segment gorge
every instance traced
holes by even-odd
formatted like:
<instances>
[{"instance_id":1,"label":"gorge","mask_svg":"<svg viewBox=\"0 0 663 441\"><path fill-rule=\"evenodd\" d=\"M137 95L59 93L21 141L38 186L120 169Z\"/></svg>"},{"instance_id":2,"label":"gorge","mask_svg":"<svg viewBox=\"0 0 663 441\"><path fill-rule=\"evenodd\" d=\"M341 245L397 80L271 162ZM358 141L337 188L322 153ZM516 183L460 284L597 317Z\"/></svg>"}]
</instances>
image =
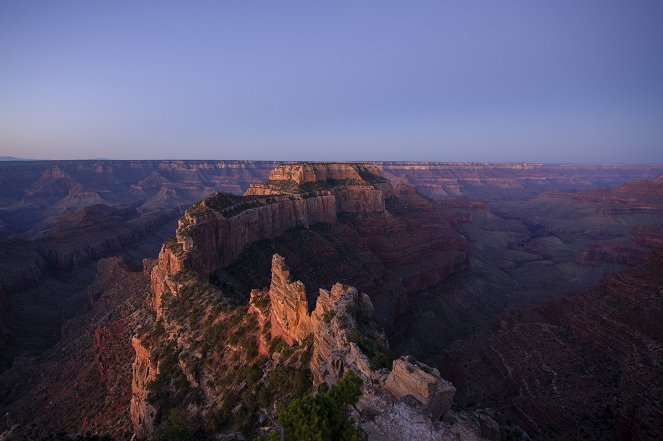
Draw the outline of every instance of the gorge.
<instances>
[{"instance_id":1,"label":"gorge","mask_svg":"<svg viewBox=\"0 0 663 441\"><path fill-rule=\"evenodd\" d=\"M0 409L6 417L0 428L18 433L34 423L39 437L58 432L107 434L117 439L151 436L181 409L204 434L264 435L277 429L264 415L275 417L287 402L340 379L346 370L357 371L363 382L362 394L351 415L369 439L656 439L660 434L660 389L642 387L660 377L660 250L663 234L662 166L562 166L527 164L355 163L346 164L186 161L102 162L0 164L10 171L0 217L5 238L1 263L7 267L0 282L4 322ZM28 307L51 311L46 305L58 305L46 337L26 341L23 317L35 315ZM590 394L581 387L598 384ZM597 366L610 367L593 375Z\"/></svg>"}]
</instances>

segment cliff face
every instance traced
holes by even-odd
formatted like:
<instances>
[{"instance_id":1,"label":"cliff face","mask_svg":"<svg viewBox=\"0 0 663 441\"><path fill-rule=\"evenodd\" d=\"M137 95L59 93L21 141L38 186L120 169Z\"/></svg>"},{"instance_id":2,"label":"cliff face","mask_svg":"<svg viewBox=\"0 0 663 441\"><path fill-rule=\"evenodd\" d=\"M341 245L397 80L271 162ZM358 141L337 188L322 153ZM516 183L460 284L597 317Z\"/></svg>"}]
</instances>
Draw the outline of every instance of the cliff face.
<instances>
[{"instance_id":1,"label":"cliff face","mask_svg":"<svg viewBox=\"0 0 663 441\"><path fill-rule=\"evenodd\" d=\"M213 195L190 209L180 221L175 240L164 245L152 273L151 304L157 318L155 328L134 340L135 357L131 409L135 435L145 436L163 421L173 403L183 406L187 413L209 419L225 408L254 419L259 411L249 402L236 403L230 397L262 393L266 400L280 384L269 379L285 370L310 372L310 380L296 383L291 391L277 393L281 400L310 381L313 385L336 382L348 368L360 373L365 389L356 417L385 437L396 426L405 440L409 435L429 433L421 440L455 439L452 427L436 421L450 407L455 389L441 378L438 371L410 359L393 360L385 334L375 319L371 297L348 285L336 283L329 289L320 289L318 294L307 293L305 283L295 279L284 258L263 249L285 245L287 250L299 243L290 236L304 234L306 247L330 247L327 237L340 241L330 246L355 250L354 235L366 235L359 246L374 247L394 266L399 265L399 236L412 236L418 221L404 216L408 207L417 207L415 215L432 214L431 223L444 221L430 201L412 192L396 190L384 181L355 165L316 168L281 167L262 188L265 193L239 197L226 194ZM261 252L269 252L270 269L268 291L252 290L248 310L240 306L246 297L229 297L222 293L232 281L246 292L259 286L251 277ZM449 255L432 254L429 263L405 265L396 282L401 290L416 265L433 283L453 270L453 264L444 268L441 262L449 263ZM321 280L316 266L296 265L310 279ZM377 420L374 411L391 406L401 410ZM319 254L299 247L300 262L314 258ZM327 268L327 274L344 273L345 261ZM255 369L255 378L248 383L242 380L246 368ZM379 203L365 198L367 190L381 196ZM236 417L229 416L219 425L232 428ZM177 404L162 399L167 395L185 397ZM446 242L434 236L432 248ZM259 353L267 357L267 361L255 361ZM411 387L415 398L404 392ZM206 280L220 281L212 286ZM325 259L334 255L324 251Z\"/></svg>"},{"instance_id":2,"label":"cliff face","mask_svg":"<svg viewBox=\"0 0 663 441\"><path fill-rule=\"evenodd\" d=\"M274 254L272 265L272 282L269 292L271 308L271 332L273 337L280 337L290 344L299 343L310 336L313 342L313 351L310 363L314 384L333 384L341 378L346 370L351 369L360 375L364 382L364 391L357 408L358 418L368 432L373 434L372 440L388 435L392 439L410 439L415 433L420 440L452 439L452 428L436 422L451 406L455 392L453 385L441 378L438 371L409 357L404 357L391 362L386 337L372 320L372 304L367 294L360 294L355 288L337 283L330 290L320 289L315 308L309 314L304 283L290 280L290 272L282 257ZM382 409L383 415L375 419L375 409ZM389 410L385 410L389 405L394 406ZM366 419L365 414L373 416Z\"/></svg>"},{"instance_id":3,"label":"cliff face","mask_svg":"<svg viewBox=\"0 0 663 441\"><path fill-rule=\"evenodd\" d=\"M275 254L272 261L271 282L269 293L271 308L271 313L270 317L272 338L280 336L289 344L302 341L313 332L311 317L309 313L305 287L301 281L291 281L289 268L285 265L285 258Z\"/></svg>"},{"instance_id":4,"label":"cliff face","mask_svg":"<svg viewBox=\"0 0 663 441\"><path fill-rule=\"evenodd\" d=\"M283 165L272 170L269 175L268 181L293 181L296 185L300 185L307 183L316 183L328 181L363 181L366 175L380 176L380 171L379 166L375 164L322 163L302 163L298 164Z\"/></svg>"},{"instance_id":5,"label":"cliff face","mask_svg":"<svg viewBox=\"0 0 663 441\"><path fill-rule=\"evenodd\" d=\"M310 176L324 175L325 181L314 181L297 178L303 182L300 186L291 177L300 172L287 165L277 168L273 178L284 176L288 181L272 179L259 186L252 186L244 197L220 193L209 197L188 210L180 221L175 240L164 247L160 261L165 263L155 270L155 303L164 291L167 279L186 265L202 275L223 278L229 270L233 274L231 282L237 285L237 278L246 278L249 272L241 270L242 265L256 266L256 262L243 262L246 255L261 254L258 267L265 271L257 278L241 281L244 291L269 282L269 266L273 252L282 253L308 285L328 286L339 280L348 281L367 291L376 304L378 315L391 322L398 313L407 308L408 295L443 281L450 275L466 267L465 251L467 244L445 213L444 208L436 206L432 201L403 186L394 187L383 179L354 164L335 164L332 168L314 163ZM303 240L302 235L306 235L305 246L310 249L305 253L292 245ZM260 246L272 248L267 254ZM316 172L318 166L322 167L322 172Z\"/></svg>"},{"instance_id":6,"label":"cliff face","mask_svg":"<svg viewBox=\"0 0 663 441\"><path fill-rule=\"evenodd\" d=\"M336 211L354 213L383 212L385 208L384 199L393 194L393 186L385 179L380 177L379 166L373 165L338 163L302 163L304 164L281 165L273 170L265 183L251 184L245 195L264 195L290 193L299 194L327 189L335 196L337 206Z\"/></svg>"},{"instance_id":7,"label":"cliff face","mask_svg":"<svg viewBox=\"0 0 663 441\"><path fill-rule=\"evenodd\" d=\"M228 206L216 205L223 196L213 197L207 199L187 212L178 230L178 241L189 255L194 269L208 275L234 261L246 246L260 240L273 238L292 228L299 227L307 228L311 225L322 222L335 223L337 210L336 199L333 195L323 193L304 197L296 195L290 196L253 197Z\"/></svg>"},{"instance_id":8,"label":"cliff face","mask_svg":"<svg viewBox=\"0 0 663 441\"><path fill-rule=\"evenodd\" d=\"M28 162L0 162L0 233L12 234L52 225L64 213L81 209L89 205L104 203L110 205L135 205L146 211L168 208L184 208L218 191L241 194L252 184L263 182L279 163L266 161L32 161ZM507 198L528 199L550 190L574 191L596 187L606 187L619 185L627 181L653 179L663 173L663 167L639 165L571 165L528 164L379 162L367 164L356 164L355 171L348 168L342 170L335 164L300 164L274 172L273 180L307 183L327 180L330 176L350 182L365 172L374 175L380 174L394 182L402 182L435 199L447 199L462 197L495 200Z\"/></svg>"},{"instance_id":9,"label":"cliff face","mask_svg":"<svg viewBox=\"0 0 663 441\"><path fill-rule=\"evenodd\" d=\"M505 410L516 416L529 433L548 440L563 440L577 437L595 440L654 440L663 437L663 414L658 403L663 393L659 379L663 373L663 328L660 321L663 290L663 253L657 249L644 266L606 277L594 288L539 307L503 317L500 328L478 345L467 342L455 345L452 351L468 382L470 399L480 396L495 397L506 405Z\"/></svg>"},{"instance_id":10,"label":"cliff face","mask_svg":"<svg viewBox=\"0 0 663 441\"><path fill-rule=\"evenodd\" d=\"M87 286L94 280L97 260L113 255L126 256L128 265L138 267L143 257L154 257L164 239L173 233L178 213L174 209L143 214L132 207L112 207L105 205L92 205L78 212L66 214L53 226L33 240L11 239L0 242L0 371L10 366L14 357L25 353L36 354L56 343L60 328L66 320L79 313L85 304Z\"/></svg>"},{"instance_id":11,"label":"cliff face","mask_svg":"<svg viewBox=\"0 0 663 441\"><path fill-rule=\"evenodd\" d=\"M155 381L158 374L158 364L151 360L149 350L143 346L140 340L136 338L132 338L131 342L135 353L135 358L132 365L130 413L132 425L134 429L134 434L141 439L145 438L153 432L154 428L154 422L156 415L156 409L149 403L148 396L148 387L149 383Z\"/></svg>"},{"instance_id":12,"label":"cliff face","mask_svg":"<svg viewBox=\"0 0 663 441\"><path fill-rule=\"evenodd\" d=\"M134 354L130 337L150 320L142 304L149 290L148 278L141 272L131 272L120 258L110 258L99 260L96 277L88 289L89 309L83 314L67 322L63 328L61 342L38 356L19 357L11 368L0 374L0 411L7 417L0 420L0 433L15 424L36 425L35 432L31 439L42 439L55 433L105 433L117 439L128 439L127 433L131 432L129 405L131 398L131 367Z\"/></svg>"}]
</instances>

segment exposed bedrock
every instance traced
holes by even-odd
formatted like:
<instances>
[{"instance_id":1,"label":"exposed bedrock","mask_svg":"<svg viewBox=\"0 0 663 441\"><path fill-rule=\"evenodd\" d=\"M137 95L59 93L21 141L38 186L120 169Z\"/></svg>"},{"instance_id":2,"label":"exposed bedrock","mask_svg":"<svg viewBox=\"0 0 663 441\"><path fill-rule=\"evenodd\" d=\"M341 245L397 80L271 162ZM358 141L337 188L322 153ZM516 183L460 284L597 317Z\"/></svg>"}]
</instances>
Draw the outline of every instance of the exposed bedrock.
<instances>
[{"instance_id":1,"label":"exposed bedrock","mask_svg":"<svg viewBox=\"0 0 663 441\"><path fill-rule=\"evenodd\" d=\"M142 307L149 290L149 280L143 272L130 272L122 259L116 257L99 260L97 267L97 274L88 290L88 311L68 321L62 328L62 338L56 345L37 356L18 358L10 368L0 374L0 411L4 417L0 421L0 433L15 424L34 426L37 433L30 439L43 439L55 433L94 433L107 434L116 439L128 439L127 433L131 432L130 413L132 361L135 355L130 337L149 321L149 316Z\"/></svg>"},{"instance_id":2,"label":"exposed bedrock","mask_svg":"<svg viewBox=\"0 0 663 441\"><path fill-rule=\"evenodd\" d=\"M296 177L303 185L290 178L300 172L289 165L279 166L270 177L284 176L288 181L270 179L259 188L267 195L236 196L222 193L213 195L189 209L180 221L175 239L164 246L159 257L160 265L154 271L154 304L157 311L161 296L168 288L168 278L186 266L204 277L215 276L229 266L236 267L236 277L246 278L248 272L240 271L245 251L258 255L262 279L244 280L244 292L268 282L272 252L283 253L299 276L312 286L327 286L341 280L365 289L376 305L378 315L391 322L396 315L407 308L407 296L445 280L449 275L467 267L467 243L456 227L457 218L447 216L445 208L401 185L395 188L380 176L371 174L357 164L308 165L314 169L309 176L324 177L325 181L312 181L308 178ZM318 166L323 168L323 173L316 174ZM307 248L302 250L297 243Z\"/></svg>"},{"instance_id":3,"label":"exposed bedrock","mask_svg":"<svg viewBox=\"0 0 663 441\"><path fill-rule=\"evenodd\" d=\"M483 341L458 342L450 348L449 353L464 376L468 400L478 400L486 405L502 404L505 411L515 417L530 434L549 440L581 439L600 440L654 440L663 437L663 411L659 403L663 392L660 380L663 370L663 326L660 319L663 313L663 251L655 250L645 265L621 273L605 276L596 287L532 309L504 316L498 329Z\"/></svg>"}]
</instances>

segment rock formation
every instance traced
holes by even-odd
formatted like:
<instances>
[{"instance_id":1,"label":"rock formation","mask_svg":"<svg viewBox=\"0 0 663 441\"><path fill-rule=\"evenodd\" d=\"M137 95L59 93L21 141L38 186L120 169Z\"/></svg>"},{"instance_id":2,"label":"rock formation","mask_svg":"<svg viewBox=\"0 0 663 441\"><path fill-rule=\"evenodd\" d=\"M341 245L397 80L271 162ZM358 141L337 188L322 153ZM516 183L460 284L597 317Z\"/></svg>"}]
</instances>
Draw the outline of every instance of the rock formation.
<instances>
[{"instance_id":1,"label":"rock formation","mask_svg":"<svg viewBox=\"0 0 663 441\"><path fill-rule=\"evenodd\" d=\"M367 295L361 295L355 288L336 283L330 290L321 289L314 309L309 315L304 284L299 281L293 281L282 257L274 254L272 266L272 282L269 292L271 307L271 331L273 336L282 338L291 344L302 341L312 334L313 352L310 364L315 383L333 384L341 378L345 370L350 369L358 373L364 382L363 393L356 407L356 417L369 440L420 440L483 439L481 429L471 428L464 431L457 427L439 422L440 418L450 409L456 390L452 384L441 378L438 371L409 357L396 358L388 367L380 364L380 351L388 352L388 344L385 336L371 320L372 305ZM484 415L486 422L497 428L497 438L493 435L490 439L499 439L499 426L489 417Z\"/></svg>"},{"instance_id":2,"label":"rock formation","mask_svg":"<svg viewBox=\"0 0 663 441\"><path fill-rule=\"evenodd\" d=\"M130 413L135 435L141 439L145 438L153 432L154 428L154 421L156 414L155 408L149 403L148 396L148 384L156 379L158 372L158 365L154 361L150 359L150 353L142 344L140 340L136 338L132 338L131 342L135 353L135 359L132 365L132 377L131 390L132 394L130 404Z\"/></svg>"},{"instance_id":3,"label":"rock formation","mask_svg":"<svg viewBox=\"0 0 663 441\"><path fill-rule=\"evenodd\" d=\"M660 318L663 313L663 253L659 250L652 253L648 263L641 267L605 277L596 287L535 308L504 316L499 328L482 343L473 342L456 343L449 351L466 378L469 397L498 397L499 402L506 403L505 410L515 415L529 433L542 439L559 440L576 438L598 440L616 439L660 439L663 434L663 415L659 403L663 391L659 380L661 375L663 334Z\"/></svg>"},{"instance_id":4,"label":"rock formation","mask_svg":"<svg viewBox=\"0 0 663 441\"><path fill-rule=\"evenodd\" d=\"M306 176L322 175L327 181L306 181L300 186L294 181L268 180L265 184L248 188L251 195L242 197L221 193L213 195L189 209L180 221L175 240L165 246L158 261L165 263L154 270L155 285L153 302L156 306L166 287L168 278L185 266L206 277L212 276L238 261L241 255L263 241L274 243L278 237L287 237L299 228L308 232L307 246L324 248L307 256L288 246L295 241L284 240L282 252L296 268L304 270L310 281L319 286L334 284L337 280L353 279L360 288L368 291L377 306L378 314L390 321L402 309L407 308L407 294L438 283L467 265L465 257L466 241L454 229L444 212L430 200L400 187L396 189L378 176L355 164L340 164L324 165L322 173L315 172L319 164L307 164L314 169ZM289 164L276 169L273 178L297 174ZM323 259L331 259L352 249L351 262L327 262ZM258 282L251 280L245 288L256 287ZM344 180L346 176L353 176L351 183ZM323 224L328 232L318 229ZM271 253L264 258L271 260Z\"/></svg>"},{"instance_id":5,"label":"rock formation","mask_svg":"<svg viewBox=\"0 0 663 441\"><path fill-rule=\"evenodd\" d=\"M290 346L295 342L300 342L313 332L312 323L304 284L300 281L291 281L290 272L283 257L275 254L272 261L271 282L269 293L271 305L271 313L270 317L272 338L280 335Z\"/></svg>"},{"instance_id":6,"label":"rock formation","mask_svg":"<svg viewBox=\"0 0 663 441\"><path fill-rule=\"evenodd\" d=\"M38 356L18 358L11 367L0 375L0 411L4 417L0 421L0 433L14 425L33 426L35 433L30 439L43 439L50 435L61 433L81 434L86 433L106 434L116 439L128 439L131 435L130 413L132 360L136 357L130 338L151 320L142 306L149 289L149 281L143 272L130 272L121 258L100 259L97 266L97 275L88 290L89 308L85 313L67 322L62 329L62 338L55 346Z\"/></svg>"},{"instance_id":7,"label":"rock formation","mask_svg":"<svg viewBox=\"0 0 663 441\"><path fill-rule=\"evenodd\" d=\"M390 433L390 427L400 427L402 440L413 434L428 433L423 439L454 439L454 428L437 420L450 408L455 390L436 370L409 358L393 360L385 333L374 317L375 308L370 296L347 284L337 283L315 295L307 292L305 283L295 279L284 258L278 254L270 255L271 268L268 291L251 290L248 317L231 304L242 300L225 298L219 288L206 282L213 276L221 280L230 279L237 264L242 270L240 277L246 277L248 261L243 260L260 241L287 239L292 229L313 230L321 224L333 229L346 224L345 215L358 216L356 222L370 221L371 229L388 230L395 223L407 232L407 219L400 218L403 207L418 204L418 210L431 210L431 201L406 191L407 199L400 202L398 190L359 165L325 165L280 166L264 185L251 187L245 197L217 193L189 209L180 221L175 240L165 244L151 273L151 303L160 329L137 337L133 342L136 351L131 409L134 433L140 436L148 435L165 417L171 402L162 401L160 388L177 380L178 387L163 393L194 397L180 402L192 414L212 418L221 399L221 409L237 405L250 409L251 403L234 404L230 396L249 392L247 383L241 383L241 371L234 371L238 357L247 366L261 366L251 388L272 384L269 378L285 369L310 369L313 385L335 383L348 368L356 371L363 380L365 392L357 407L358 419L376 433ZM369 417L377 408L391 408L399 411L379 419ZM379 194L381 203L366 202L367 191ZM267 355L271 361L263 365L254 364L258 354ZM255 286L248 277L244 283L245 293ZM277 349L280 343L291 347L287 352ZM221 332L226 342L214 343ZM201 345L215 349L198 350Z\"/></svg>"},{"instance_id":8,"label":"rock formation","mask_svg":"<svg viewBox=\"0 0 663 441\"><path fill-rule=\"evenodd\" d=\"M158 212L142 213L132 207L112 207L105 205L91 205L80 211L66 214L54 225L32 240L14 239L0 241L0 372L10 365L15 356L45 349L56 343L60 328L65 320L78 313L85 303L87 285L94 280L97 260L114 255L125 255L129 264L137 268L144 257L152 257L164 239L173 232L178 212L171 209Z\"/></svg>"},{"instance_id":9,"label":"rock formation","mask_svg":"<svg viewBox=\"0 0 663 441\"><path fill-rule=\"evenodd\" d=\"M456 390L452 384L440 378L439 371L422 364L410 357L403 357L394 361L392 370L386 380L385 387L389 394L397 398L402 398L411 395L424 405L431 413L433 419L437 421L451 407Z\"/></svg>"},{"instance_id":10,"label":"rock formation","mask_svg":"<svg viewBox=\"0 0 663 441\"><path fill-rule=\"evenodd\" d=\"M63 213L81 209L88 205L103 203L111 205L136 205L147 211L188 206L218 191L240 194L247 190L250 184L263 182L279 163L266 161L100 161L54 161L0 162L0 231L6 234L23 233L32 229L41 222L50 227ZM361 165L364 170L375 175L378 168L383 176L395 182L402 182L435 199L449 199L463 196L477 199L532 198L545 191L554 190L566 191L619 185L627 181L653 179L663 173L663 167L642 165L566 165L522 164L375 162ZM353 180L357 175L347 171L342 174L333 170L335 166L317 165L313 176L309 165L300 165L298 171L284 169L275 178L282 181L293 177L303 183L305 179L324 180L328 170L336 174L336 179Z\"/></svg>"},{"instance_id":11,"label":"rock formation","mask_svg":"<svg viewBox=\"0 0 663 441\"><path fill-rule=\"evenodd\" d=\"M262 416L274 416L285 402L313 391L313 385L332 384L349 368L359 373L365 386L352 415L371 441L398 439L510 439L515 423L490 410L461 410L486 406L498 408L537 436L550 440L573 438L578 433L589 438L647 439L658 436L657 415L658 336L656 295L662 282L655 276L656 258L638 273L623 273L662 243L660 180L607 190L575 191L660 175L657 166L553 166L530 164L285 164L268 173L274 164L225 161L75 161L60 163L1 164L0 234L22 234L31 240L13 238L1 252L5 277L0 284L0 310L10 307L36 305L64 321L89 298L89 316L68 321L54 350L16 358L0 379L0 411L23 417L2 424L38 422L41 435L57 431L107 433L121 439L147 436L172 415L185 415L208 435L241 432L252 435ZM180 219L175 237L165 242L157 259L140 274L103 260L95 288L74 299L56 297L65 289L80 290L94 278L89 268L101 257L142 243L166 218L165 207L183 207L199 199ZM584 291L609 271L621 271L594 290ZM581 293L535 309L530 307L580 289ZM134 269L139 253L127 253ZM500 326L482 343L482 334L493 331L497 320ZM114 207L88 206L97 200ZM477 336L472 343L452 341ZM50 403L62 403L62 413ZM15 320L7 329L17 332Z\"/></svg>"}]
</instances>

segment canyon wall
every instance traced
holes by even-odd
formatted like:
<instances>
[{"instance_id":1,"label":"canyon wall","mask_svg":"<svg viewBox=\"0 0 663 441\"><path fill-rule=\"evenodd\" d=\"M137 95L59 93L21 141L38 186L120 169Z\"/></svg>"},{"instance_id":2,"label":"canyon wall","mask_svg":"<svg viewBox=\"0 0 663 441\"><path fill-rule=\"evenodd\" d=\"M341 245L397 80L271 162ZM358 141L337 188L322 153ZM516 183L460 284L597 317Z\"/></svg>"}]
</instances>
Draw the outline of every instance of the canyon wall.
<instances>
[{"instance_id":1,"label":"canyon wall","mask_svg":"<svg viewBox=\"0 0 663 441\"><path fill-rule=\"evenodd\" d=\"M292 195L288 196L252 197L227 207L222 208L215 204L218 198L211 197L187 212L180 225L177 240L189 254L193 268L203 274L209 275L214 271L231 263L247 245L260 240L273 238L292 228L299 227L307 228L311 225L324 222L332 223L336 222L337 208L336 197L331 194L321 193L307 196Z\"/></svg>"},{"instance_id":2,"label":"canyon wall","mask_svg":"<svg viewBox=\"0 0 663 441\"><path fill-rule=\"evenodd\" d=\"M164 389L185 385L186 395L172 395L192 416L230 420L243 413L248 403L232 400L237 396L258 396L256 387L268 383L269 374L282 369L306 378L298 369L310 368L313 383L334 382L348 368L361 373L365 386L355 419L377 439L457 439L459 423L481 428L476 436L495 437L495 415L447 411L456 391L432 366L453 368L442 372L460 389L460 402L499 407L535 433L549 439L568 439L574 427L588 433L583 417L618 427L614 433L602 426L594 431L601 435L617 433L624 439L644 439L657 432L655 407L640 382L656 383L641 366L658 365L658 327L638 304L647 304L646 289L630 290L635 278L621 278L594 296L564 301L521 316L510 310L488 346L459 348L469 365L489 367L476 373L462 361L436 358L452 340L490 330L501 309L518 303L539 304L563 282L567 290L624 266L642 264L651 248L661 245L659 181L626 190L542 194L546 190L579 189L658 173L656 166L572 166L384 163L364 165L316 164L285 165L274 170L225 169L229 183L237 171L245 183L228 190L246 195L212 194L186 211L175 236L163 245L156 264L148 265L150 313L140 304L139 314L93 332L94 363L84 365L85 373L125 406L120 411L106 398L98 417L87 415L60 386L47 397L65 396L74 412L61 426L46 421L55 411L39 404L45 395L36 387L25 397L11 388L33 363L23 356L0 382L8 397L1 406L31 415L30 406L43 412L42 425L70 431L84 417L86 428L101 428L110 434L128 430L130 415L136 435L146 435L156 428L170 410L149 397L169 354L175 357L166 372L173 377ZM169 161L173 169L162 168L116 194L82 186L73 168L49 168L24 197L26 207L37 208L57 198L60 222L39 224L36 240L49 239L45 258L31 241L12 240L2 252L26 263L25 268L8 265L7 272L17 281L39 280L42 269L82 272L103 254L117 252L156 228L164 207L177 206L212 189L204 162ZM67 360L47 368L50 377L65 378L70 389L82 393L73 382L76 347L83 353L83 339L74 344L75 324L65 330ZM91 174L96 182L119 188L132 180L112 162ZM91 217L97 206L69 215L66 210L100 200L110 203L133 201L138 208L116 208L107 216ZM593 334L616 344L609 356L584 359L585 351L597 344ZM0 230L16 232L17 210L0 209ZM604 395L587 395L585 388L598 382L617 395L618 409ZM586 399L597 400L615 419L589 413L581 403ZM117 279L143 286L148 282L115 266ZM55 225L66 225L70 219L88 225L45 235ZM605 367L606 374L586 374L580 364ZM132 228L116 229L101 218L121 219ZM662 283L646 273L640 277L654 290ZM393 349L398 355L411 353L428 364L390 354ZM646 315L641 330L630 312ZM514 406L505 409L494 397L505 397ZM111 410L124 416L111 428ZM592 318L592 304L600 304L600 314ZM71 375L57 377L62 366L71 370ZM438 200L424 198L409 183ZM522 357L527 368L512 370ZM13 282L3 285L13 292L19 284ZM36 376L43 364L26 371ZM562 367L562 360L575 360L571 367ZM129 288L115 281L108 286Z\"/></svg>"},{"instance_id":3,"label":"canyon wall","mask_svg":"<svg viewBox=\"0 0 663 441\"><path fill-rule=\"evenodd\" d=\"M87 290L88 310L65 323L61 330L61 340L53 347L38 355L19 357L10 368L0 374L0 410L4 416L0 421L0 433L16 425L31 427L36 432L28 439L45 439L59 433L81 434L86 433L106 434L118 440L131 438L131 429L129 404L132 396L131 378L132 364L135 355L131 340L133 334L139 332L151 319L142 306L149 291L149 278L142 272L130 272L122 259L115 257L98 261L96 276Z\"/></svg>"},{"instance_id":4,"label":"canyon wall","mask_svg":"<svg viewBox=\"0 0 663 441\"><path fill-rule=\"evenodd\" d=\"M408 358L394 360L385 334L374 316L375 308L370 296L349 285L338 283L311 296L302 280L295 280L283 256L270 254L270 282L267 291L251 290L249 314L234 318L233 301L226 300L217 287L208 283L210 276L225 277L239 264L242 274L252 271L243 252L266 240L275 243L282 240L291 244L289 234L312 234L311 245L320 241L325 228L344 228L348 232L333 236L342 240L366 227L367 234L376 236L376 247L386 256L393 255L401 234L410 235L409 221L397 212L410 204L419 204L419 210L431 210L433 224L442 221L431 207L431 202L409 191L410 202L394 205L393 215L388 210L385 200L398 197L398 192L376 176L368 176L355 165L328 165L312 181L308 174L288 165L282 166L270 177L285 176L287 183L272 179L247 191L250 195L240 197L221 193L210 197L189 209L180 221L175 239L165 244L151 273L151 305L161 330L139 336L133 341L136 352L131 410L134 433L141 436L148 434L164 417L164 404L158 405L150 391L156 382L163 383L161 365L174 366L162 372L181 371L189 385L204 395L203 401L187 407L188 412L209 412L218 398L207 378L219 377L218 368L234 358L245 357L249 366L258 352L272 359L263 375L284 364L292 363L294 355L272 354L279 340L297 354L309 347L311 361L298 361L311 369L313 384L335 383L347 369L357 372L362 379L365 391L357 409L357 419L371 425L375 441L398 434L397 439L407 439L415 433L427 440L450 440L455 436L451 426L437 421L451 406L455 388L441 378L437 370ZM215 358L198 351L200 335L212 335L215 319L251 331L239 347L230 333L228 342L219 346ZM439 274L431 278L433 283L453 271L449 266L449 253L442 259L431 255ZM164 331L180 355L179 362L163 362ZM378 419L372 416L375 409L389 407L388 403L401 409L398 414L387 413ZM381 195L379 204L365 198L367 189ZM314 258L307 250L299 249L300 259ZM395 244L377 239L382 230ZM408 279L399 275L397 281L402 291ZM245 289L258 288L247 279ZM433 268L423 264L418 271L429 271ZM403 392L411 387L415 398ZM317 271L310 269L304 273L311 277ZM338 269L332 266L327 272L334 274ZM255 352L245 351L255 343ZM200 305L219 302L217 307ZM195 364L197 371L189 370Z\"/></svg>"},{"instance_id":5,"label":"canyon wall","mask_svg":"<svg viewBox=\"0 0 663 441\"><path fill-rule=\"evenodd\" d=\"M642 164L550 164L528 163L450 163L428 162L384 162L376 164L381 167L382 175L391 180L399 180L418 189L421 193L436 199L451 199L459 197L467 197L487 200L514 199L529 199L543 192L552 190L575 191L599 187L613 187L629 181L640 181L654 179L663 174L663 166L659 164L650 165Z\"/></svg>"},{"instance_id":6,"label":"canyon wall","mask_svg":"<svg viewBox=\"0 0 663 441\"><path fill-rule=\"evenodd\" d=\"M53 225L62 214L100 203L111 205L134 205L145 211L187 207L217 191L242 194L253 184L262 183L279 163L267 161L127 161L92 160L88 161L48 161L0 162L0 237L21 234L31 238L45 227ZM332 166L317 163L314 172L310 165L299 165L297 169L281 169L271 178L282 182L289 181L299 185L325 180L333 173L335 179L351 182L361 176L381 174L393 182L402 182L435 199L449 199L464 197L493 200L506 198L525 199L534 197L544 191L557 190L567 191L619 185L628 181L653 179L663 174L663 165L582 165L407 162L374 162L360 165L361 169L341 173Z\"/></svg>"},{"instance_id":7,"label":"canyon wall","mask_svg":"<svg viewBox=\"0 0 663 441\"><path fill-rule=\"evenodd\" d=\"M451 384L440 377L440 372L407 356L392 360L379 358L377 352L381 350L388 351L388 342L384 334L375 323L370 323L373 307L369 297L358 292L356 288L337 283L328 290L320 289L315 308L310 312L303 282L291 280L289 269L280 255L274 255L272 262L272 283L268 292L271 306L270 320L272 337L279 337L290 344L300 343L312 336L313 348L310 366L315 384L333 384L341 378L346 370L352 370L359 374L364 383L364 391L356 409L358 420L370 434L369 441L385 438L393 439L412 439L414 433L419 440L451 439L453 431L447 426L437 422L450 409L456 390ZM390 405L401 408L399 412L386 411L377 419L372 412Z\"/></svg>"},{"instance_id":8,"label":"canyon wall","mask_svg":"<svg viewBox=\"0 0 663 441\"><path fill-rule=\"evenodd\" d=\"M310 172L313 177L319 175L325 180L315 182L319 186L313 191L306 191L296 185L292 188L290 178L301 171L299 166L284 165L277 168L267 183L250 187L243 198L222 192L209 197L190 208L179 222L175 240L164 247L159 258L160 262L172 262L167 265L155 268L153 278L156 284L154 299L156 305L163 292L167 277L183 267L182 260L186 259L188 267L206 277L234 262L248 245L262 240L275 238L296 227L308 228L312 225L322 223L335 224L339 213L376 213L385 215L385 199L392 189L385 181L376 186L360 177L356 165L342 164L327 164L322 166L323 172ZM353 176L353 185L337 185L347 176ZM289 186L290 193L283 193L284 182ZM312 183L310 176L305 179L297 177L304 183ZM279 176L285 176L287 181L277 181Z\"/></svg>"},{"instance_id":9,"label":"canyon wall","mask_svg":"<svg viewBox=\"0 0 663 441\"><path fill-rule=\"evenodd\" d=\"M663 391L659 380L663 363L663 328L660 321L663 290L663 249L653 250L645 265L619 273L607 275L594 287L532 309L503 312L498 328L480 340L456 341L446 352L447 373L456 372L454 381L463 385L463 399L497 407L513 417L534 437L549 440L586 439L591 440L656 440L663 436L663 414L659 404Z\"/></svg>"}]
</instances>

